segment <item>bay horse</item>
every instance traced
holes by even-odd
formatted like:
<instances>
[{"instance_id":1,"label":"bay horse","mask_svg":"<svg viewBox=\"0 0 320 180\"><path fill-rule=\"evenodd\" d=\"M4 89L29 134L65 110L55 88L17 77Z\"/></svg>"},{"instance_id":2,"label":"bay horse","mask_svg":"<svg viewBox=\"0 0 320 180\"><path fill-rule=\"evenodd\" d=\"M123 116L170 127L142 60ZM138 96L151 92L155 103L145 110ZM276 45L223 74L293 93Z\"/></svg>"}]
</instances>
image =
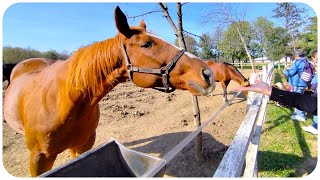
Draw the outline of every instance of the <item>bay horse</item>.
<instances>
[{"instance_id":1,"label":"bay horse","mask_svg":"<svg viewBox=\"0 0 320 180\"><path fill-rule=\"evenodd\" d=\"M228 101L227 96L227 87L229 84L231 80L232 80L243 86L248 86L250 85L249 80L242 75L237 68L233 66L233 65L226 62L224 62L218 63L211 60L205 60L206 63L214 73L214 81L216 82L220 82L221 86L223 90L223 99L226 103Z\"/></svg>"},{"instance_id":2,"label":"bay horse","mask_svg":"<svg viewBox=\"0 0 320 180\"><path fill-rule=\"evenodd\" d=\"M68 60L52 62L41 58L35 58L22 61L12 70L11 83L5 93L4 106L4 117L10 127L19 133L25 135L27 148L30 152L29 168L31 176L37 176L51 169L58 154L68 149L72 158L73 158L92 148L94 144L100 115L98 102L119 83L125 82L129 79L138 86L145 88L161 87L167 92L177 89L186 90L195 95L207 95L215 89L212 72L206 64L199 58L178 48L146 30L146 25L142 19L139 26L129 26L126 17L119 7L116 7L114 12L115 24L118 31L115 37L91 44L78 50Z\"/></svg>"}]
</instances>

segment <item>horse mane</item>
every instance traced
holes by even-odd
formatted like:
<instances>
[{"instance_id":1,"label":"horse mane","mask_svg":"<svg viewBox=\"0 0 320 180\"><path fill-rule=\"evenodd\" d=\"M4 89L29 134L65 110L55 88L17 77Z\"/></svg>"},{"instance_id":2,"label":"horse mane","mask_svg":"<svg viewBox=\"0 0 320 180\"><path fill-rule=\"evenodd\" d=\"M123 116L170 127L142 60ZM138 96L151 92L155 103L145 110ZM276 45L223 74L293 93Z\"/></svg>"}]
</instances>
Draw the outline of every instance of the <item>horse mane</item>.
<instances>
[{"instance_id":1,"label":"horse mane","mask_svg":"<svg viewBox=\"0 0 320 180\"><path fill-rule=\"evenodd\" d=\"M89 97L90 95L97 96L102 94L105 88L104 89L105 80L111 85L118 80L113 77L112 71L122 65L120 61L123 57L122 56L121 43L120 38L121 40L120 33L113 38L108 39L103 41L94 43L88 46L81 48L75 52L71 59L71 63L68 74L66 82L69 89L72 88L77 90L83 93L89 93ZM132 34L138 34L144 32L146 30L138 26L131 26L130 30Z\"/></svg>"},{"instance_id":2,"label":"horse mane","mask_svg":"<svg viewBox=\"0 0 320 180\"><path fill-rule=\"evenodd\" d=\"M120 65L118 61L119 61L121 54L122 56L120 45L120 37L117 37L94 43L85 47L81 48L75 52L71 58L71 63L69 68L66 82L69 89L72 88L83 93L89 93L89 97L90 95L96 96L103 93L104 87L104 81L108 80L114 81L108 83L112 84L116 80L111 73L116 67Z\"/></svg>"}]
</instances>

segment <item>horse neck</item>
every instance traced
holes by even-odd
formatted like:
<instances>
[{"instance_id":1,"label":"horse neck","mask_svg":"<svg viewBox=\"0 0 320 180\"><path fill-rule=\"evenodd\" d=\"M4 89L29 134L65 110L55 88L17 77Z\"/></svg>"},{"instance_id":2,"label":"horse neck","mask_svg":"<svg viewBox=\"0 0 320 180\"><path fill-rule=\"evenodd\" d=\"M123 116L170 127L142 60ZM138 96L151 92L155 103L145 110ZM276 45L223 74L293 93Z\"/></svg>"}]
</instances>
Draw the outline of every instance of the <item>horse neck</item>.
<instances>
[{"instance_id":1,"label":"horse neck","mask_svg":"<svg viewBox=\"0 0 320 180\"><path fill-rule=\"evenodd\" d=\"M95 43L86 47L80 49L73 54L67 61L69 61L69 67L67 75L66 84L67 90L72 92L72 99L82 98L87 99L82 97L87 97L96 103L106 94L112 89L119 83L125 81L124 75L126 72L126 70L121 64L123 57L121 52L119 38L115 37L107 40Z\"/></svg>"},{"instance_id":2,"label":"horse neck","mask_svg":"<svg viewBox=\"0 0 320 180\"><path fill-rule=\"evenodd\" d=\"M233 65L229 64L226 64L227 68L228 66L228 71L232 80L235 81L240 84L246 80L246 78L239 72L237 68L236 69Z\"/></svg>"}]
</instances>

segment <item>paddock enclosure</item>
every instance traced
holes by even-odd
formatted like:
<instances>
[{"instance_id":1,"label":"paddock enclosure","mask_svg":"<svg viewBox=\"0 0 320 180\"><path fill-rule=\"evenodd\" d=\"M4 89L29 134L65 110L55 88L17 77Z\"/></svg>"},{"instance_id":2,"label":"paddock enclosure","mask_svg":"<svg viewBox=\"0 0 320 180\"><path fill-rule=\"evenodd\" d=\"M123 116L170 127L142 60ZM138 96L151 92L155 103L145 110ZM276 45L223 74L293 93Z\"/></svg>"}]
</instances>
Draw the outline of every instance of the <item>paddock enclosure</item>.
<instances>
[{"instance_id":1,"label":"paddock enclosure","mask_svg":"<svg viewBox=\"0 0 320 180\"><path fill-rule=\"evenodd\" d=\"M130 82L119 85L103 98L100 104L101 115L99 124L97 130L97 138L94 147L106 142L111 136L128 148L157 157L162 157L167 153L191 132L195 129L193 122L193 107L190 93L178 90L172 93L167 94L151 89L143 89L138 87ZM204 154L206 158L205 163L197 162L194 154L193 141L189 144L167 164L165 175L164 177L212 177L231 141L241 124L246 113L246 97L241 94L223 112L218 115L214 121L203 130L203 144ZM24 137L10 129L6 123L3 123L3 163L5 168L11 175L19 177L29 177L28 166L29 162L29 153L26 147ZM198 98L201 112L201 119L204 120L224 104L221 97L223 92L219 83L212 96L205 97L201 96ZM68 151L59 155L54 165L54 168L71 160ZM238 84L231 80L227 96L232 97L235 93L230 90ZM249 77L253 70L241 70L245 77ZM2 86L6 87L6 83Z\"/></svg>"}]
</instances>

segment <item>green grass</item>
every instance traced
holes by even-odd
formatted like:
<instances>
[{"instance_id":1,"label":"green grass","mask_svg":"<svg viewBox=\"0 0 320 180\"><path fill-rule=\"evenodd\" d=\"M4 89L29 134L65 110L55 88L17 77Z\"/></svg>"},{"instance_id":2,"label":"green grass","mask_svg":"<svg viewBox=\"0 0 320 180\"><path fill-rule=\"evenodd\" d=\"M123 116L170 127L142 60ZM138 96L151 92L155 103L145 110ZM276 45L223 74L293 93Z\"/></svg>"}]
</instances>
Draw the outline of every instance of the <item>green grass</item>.
<instances>
[{"instance_id":1,"label":"green grass","mask_svg":"<svg viewBox=\"0 0 320 180\"><path fill-rule=\"evenodd\" d=\"M258 177L301 177L311 173L316 166L317 158L317 136L313 135L302 130L300 126L309 126L312 122L312 116L308 117L305 123L293 121L290 117L293 112L293 108L279 107L276 106L273 101L270 101L267 107L266 122L263 126L258 156ZM276 74L275 78L277 78Z\"/></svg>"}]
</instances>

